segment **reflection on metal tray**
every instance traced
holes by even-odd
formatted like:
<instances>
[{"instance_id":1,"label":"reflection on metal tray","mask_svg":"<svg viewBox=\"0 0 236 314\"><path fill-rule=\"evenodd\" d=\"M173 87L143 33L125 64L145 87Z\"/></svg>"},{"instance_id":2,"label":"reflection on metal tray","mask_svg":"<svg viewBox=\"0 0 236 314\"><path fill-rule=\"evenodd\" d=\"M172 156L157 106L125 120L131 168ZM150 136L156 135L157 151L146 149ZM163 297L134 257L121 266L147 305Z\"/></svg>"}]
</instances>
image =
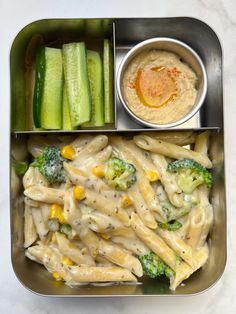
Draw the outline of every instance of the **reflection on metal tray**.
<instances>
[{"instance_id":1,"label":"reflection on metal tray","mask_svg":"<svg viewBox=\"0 0 236 314\"><path fill-rule=\"evenodd\" d=\"M199 54L205 64L208 76L208 93L204 104L200 112L186 123L174 129L193 129L197 130L214 129L211 139L211 146L210 153L213 160L215 181L211 199L214 208L215 220L214 225L210 238L210 257L206 265L198 271L173 293L168 288L168 283L164 280L152 280L144 279L142 285L84 286L72 288L52 280L48 272L41 266L25 258L23 244L23 202L22 187L20 182L15 186L11 180L11 232L12 262L15 273L24 286L36 293L49 296L69 296L73 297L82 296L130 296L187 295L202 292L214 284L220 277L224 270L226 259L226 208L224 179L220 174L224 164L223 111L222 70L222 55L220 43L214 31L206 24L196 19L184 17L176 18L152 18L78 19L57 19L36 21L25 27L16 37L12 46L10 59L11 79L11 110L12 122L11 153L17 146L23 156L26 151L26 140L30 133L40 133L54 136L73 133L88 132L84 130L68 131L43 131L35 132L32 128L31 114L27 107L27 103L32 95L33 82L32 77L32 69L28 66L33 64L32 59L35 42L42 39L53 46L59 45L69 40L77 41L83 38L90 48L95 44L87 38L95 39L98 51L102 39L107 36L113 40L114 47L115 69L116 73L122 57L127 53L129 49L142 40L158 36L175 38L187 43ZM116 124L107 127L103 132L109 132L122 131L123 135L139 131L148 130L130 120L116 97L117 104L116 109ZM101 130L88 130L92 133L101 132Z\"/></svg>"}]
</instances>

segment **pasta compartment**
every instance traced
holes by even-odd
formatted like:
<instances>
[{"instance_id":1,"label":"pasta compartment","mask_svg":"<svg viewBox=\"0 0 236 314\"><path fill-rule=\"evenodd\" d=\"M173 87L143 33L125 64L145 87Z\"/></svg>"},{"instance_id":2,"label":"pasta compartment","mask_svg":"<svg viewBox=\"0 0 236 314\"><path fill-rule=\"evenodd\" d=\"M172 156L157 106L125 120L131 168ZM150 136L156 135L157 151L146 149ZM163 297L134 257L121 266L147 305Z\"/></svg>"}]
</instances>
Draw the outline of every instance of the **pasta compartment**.
<instances>
[{"instance_id":1,"label":"pasta compartment","mask_svg":"<svg viewBox=\"0 0 236 314\"><path fill-rule=\"evenodd\" d=\"M18 177L14 176L12 171L11 206L12 250L12 258L14 270L20 281L24 283L29 289L38 293L46 295L84 296L105 295L111 296L120 295L175 295L193 294L206 289L213 284L221 275L223 271L226 257L225 210L225 196L223 172L223 168L224 162L222 149L223 143L223 133L220 131L211 131L209 155L213 164L214 183L210 197L214 212L214 220L213 229L208 237L209 249L209 259L205 265L188 279L174 292L168 289L168 281L164 278L154 280L143 277L137 282L119 282L99 283L95 282L87 284L83 283L72 287L53 280L51 276L41 265L29 260L24 257L24 238L23 232L24 218L23 209L24 201L22 196L23 188L22 184ZM174 143L182 143L183 147L192 147L197 135L200 131L191 132L189 131L172 131L164 132L156 131L134 132L110 132L96 136L89 133L81 134L78 141L78 133L67 135L63 133L56 135L39 135L17 134L12 134L11 147L12 156L19 160L30 160L27 151L27 142L30 136L30 145L36 145L36 143L48 143L60 146L73 142L76 145L85 145L94 138L103 139L106 134L109 139L108 145L116 142L121 136L129 141L134 135L137 139L141 136L151 136ZM193 218L192 223L197 226L201 221L201 211ZM205 142L204 138L200 138L197 146L199 151L204 149ZM164 230L160 235L169 246L168 241L173 241L173 238L168 238ZM90 166L93 165L92 161L81 153L80 163L84 159ZM27 203L28 204L37 208L37 198ZM47 215L48 208L46 208L40 215ZM204 259L204 250L199 257L199 260ZM45 228L41 227L42 237L44 237ZM187 246L186 250L191 260L191 254ZM190 238L188 245L195 245ZM37 150L33 150L28 146L33 153L37 155ZM198 241L205 241L206 236L204 236ZM32 221L28 220L28 227L32 225ZM144 170L148 165L141 164ZM121 230L119 224L116 230ZM208 227L204 226L207 233ZM35 231L30 229L33 235ZM150 157L150 152L146 152ZM104 158L103 154L100 158ZM209 215L206 219L210 219ZM126 228L124 224L122 228ZM107 241L106 237L103 241ZM181 238L181 231L179 235Z\"/></svg>"}]
</instances>

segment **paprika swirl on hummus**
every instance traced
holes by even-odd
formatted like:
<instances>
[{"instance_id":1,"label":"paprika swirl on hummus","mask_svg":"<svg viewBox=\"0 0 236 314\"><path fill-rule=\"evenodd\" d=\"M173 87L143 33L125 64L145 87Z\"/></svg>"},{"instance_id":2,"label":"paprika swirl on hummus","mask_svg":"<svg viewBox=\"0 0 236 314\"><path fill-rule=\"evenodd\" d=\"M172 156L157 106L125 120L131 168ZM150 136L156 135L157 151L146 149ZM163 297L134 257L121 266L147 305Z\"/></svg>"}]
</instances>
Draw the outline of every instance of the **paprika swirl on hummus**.
<instances>
[{"instance_id":1,"label":"paprika swirl on hummus","mask_svg":"<svg viewBox=\"0 0 236 314\"><path fill-rule=\"evenodd\" d=\"M140 118L151 123L163 124L175 122L184 117L192 108L195 102L197 95L197 77L194 71L187 64L183 62L177 54L162 50L147 50L137 55L128 65L123 77L122 86L122 91L126 102L131 111Z\"/></svg>"}]
</instances>

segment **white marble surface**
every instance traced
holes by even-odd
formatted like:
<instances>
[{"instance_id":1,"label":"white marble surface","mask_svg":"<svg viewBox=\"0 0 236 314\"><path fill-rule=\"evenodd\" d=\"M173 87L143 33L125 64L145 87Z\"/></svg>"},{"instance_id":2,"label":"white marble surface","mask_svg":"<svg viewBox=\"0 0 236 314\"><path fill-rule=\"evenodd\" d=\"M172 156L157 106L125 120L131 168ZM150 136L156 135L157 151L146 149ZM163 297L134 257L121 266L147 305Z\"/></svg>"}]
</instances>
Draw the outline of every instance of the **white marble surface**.
<instances>
[{"instance_id":1,"label":"white marble surface","mask_svg":"<svg viewBox=\"0 0 236 314\"><path fill-rule=\"evenodd\" d=\"M51 313L105 313L141 313L145 314L154 312L163 313L220 314L224 313L231 314L236 313L236 252L235 248L236 228L236 145L235 135L236 105L236 0L230 0L161 0L148 0L144 1L130 0L114 1L110 0L89 0L85 1L77 0L45 0L41 1L23 0L0 0L0 153L0 246L1 250L0 259L0 313L36 314ZM228 226L228 260L226 270L222 279L211 289L205 293L194 297L176 298L140 298L132 299L128 298L106 299L55 299L43 298L32 294L22 287L15 277L11 266L10 249L9 207L8 196L8 147L9 133L9 53L11 44L18 31L29 22L42 18L65 17L135 17L190 16L202 19L215 29L220 38L224 52L224 85L226 148L227 163L226 168L227 172Z\"/></svg>"}]
</instances>

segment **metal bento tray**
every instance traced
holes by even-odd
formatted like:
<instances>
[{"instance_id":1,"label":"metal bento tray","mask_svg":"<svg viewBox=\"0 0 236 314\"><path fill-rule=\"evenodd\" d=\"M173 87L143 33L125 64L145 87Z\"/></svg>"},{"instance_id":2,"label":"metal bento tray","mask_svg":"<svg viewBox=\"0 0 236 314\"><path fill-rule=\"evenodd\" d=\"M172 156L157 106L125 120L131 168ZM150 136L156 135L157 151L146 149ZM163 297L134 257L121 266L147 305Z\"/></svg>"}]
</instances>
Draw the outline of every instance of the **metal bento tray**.
<instances>
[{"instance_id":1,"label":"metal bento tray","mask_svg":"<svg viewBox=\"0 0 236 314\"><path fill-rule=\"evenodd\" d=\"M84 40L89 47L95 47L99 52L103 38L110 38L113 44L114 61L114 77L116 83L116 75L120 62L127 52L136 44L146 39L156 37L170 37L181 40L194 49L202 59L205 65L208 77L208 89L206 98L201 110L192 118L185 123L168 131L184 130L200 131L208 129L212 130L210 149L210 154L213 160L214 185L211 194L211 199L214 209L214 224L209 240L210 254L207 263L187 280L174 292L169 290L167 281L143 279L143 285L83 286L74 288L52 281L46 270L41 266L25 258L23 243L23 187L20 187L14 202L13 199L17 192L11 181L10 195L11 213L11 241L12 263L16 275L21 283L31 291L41 295L54 296L88 297L99 296L172 296L197 294L211 287L222 276L226 262L226 215L225 180L220 173L220 169L224 168L224 142L223 109L222 66L222 51L220 43L216 34L208 25L201 21L190 17L176 17L171 18L124 18L102 19L49 19L36 21L23 28L16 37L12 45L10 56L11 93L11 143L10 152L17 148L23 151L28 137L33 134L57 136L62 135L88 133L114 133L130 134L130 132L153 131L137 124L127 115L118 98L115 83L114 87L115 107L115 123L102 128L87 130L61 131L34 131L32 127L31 113L27 104L32 97L33 85L31 80L33 73L32 66L37 44L43 39L44 43L57 47L66 42ZM168 129L155 130L160 133Z\"/></svg>"}]
</instances>

